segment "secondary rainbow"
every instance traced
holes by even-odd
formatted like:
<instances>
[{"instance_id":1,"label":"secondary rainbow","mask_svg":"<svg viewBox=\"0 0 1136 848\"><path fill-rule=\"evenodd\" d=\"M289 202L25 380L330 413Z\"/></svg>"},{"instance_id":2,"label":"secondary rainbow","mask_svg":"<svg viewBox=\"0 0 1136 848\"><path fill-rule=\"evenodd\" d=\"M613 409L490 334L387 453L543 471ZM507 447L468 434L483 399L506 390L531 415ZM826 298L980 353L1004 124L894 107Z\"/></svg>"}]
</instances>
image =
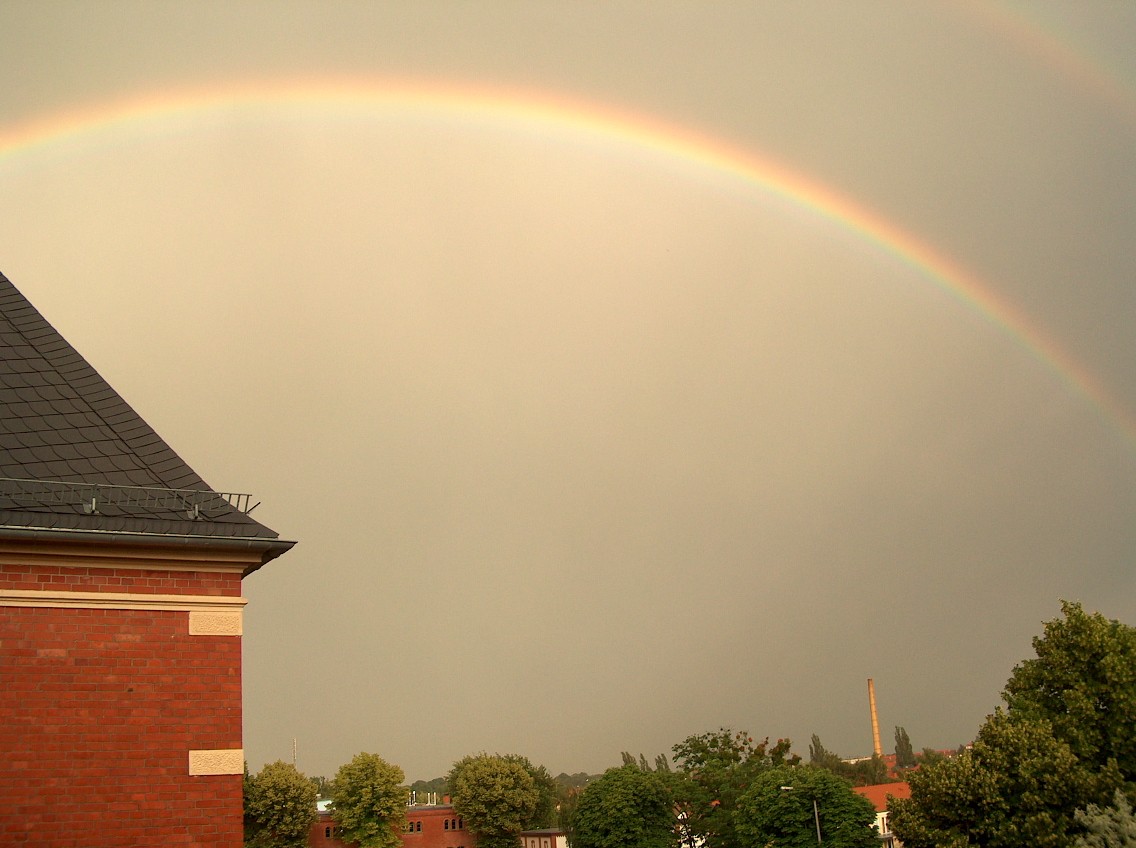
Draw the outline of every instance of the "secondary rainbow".
<instances>
[{"instance_id":1,"label":"secondary rainbow","mask_svg":"<svg viewBox=\"0 0 1136 848\"><path fill-rule=\"evenodd\" d=\"M226 111L293 109L303 107L387 112L412 111L443 114L448 117L536 127L626 145L725 175L801 207L875 244L878 248L917 270L920 275L979 313L1020 342L1076 392L1084 396L1118 426L1132 446L1136 446L1136 422L1109 394L1095 377L1036 328L1020 310L985 286L976 276L923 241L840 193L755 151L656 118L542 92L418 80L352 78L236 84L202 89L185 89L138 96L21 124L0 132L0 165L22 154L79 147L102 134L197 118Z\"/></svg>"}]
</instances>

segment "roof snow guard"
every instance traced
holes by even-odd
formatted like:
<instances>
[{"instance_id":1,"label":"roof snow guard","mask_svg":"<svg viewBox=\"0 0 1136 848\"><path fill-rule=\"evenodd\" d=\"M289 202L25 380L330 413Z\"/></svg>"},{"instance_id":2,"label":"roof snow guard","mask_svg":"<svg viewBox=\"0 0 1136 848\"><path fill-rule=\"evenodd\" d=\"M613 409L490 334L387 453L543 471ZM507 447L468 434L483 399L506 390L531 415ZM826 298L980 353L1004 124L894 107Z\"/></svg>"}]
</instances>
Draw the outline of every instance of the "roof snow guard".
<instances>
[{"instance_id":1,"label":"roof snow guard","mask_svg":"<svg viewBox=\"0 0 1136 848\"><path fill-rule=\"evenodd\" d=\"M250 517L249 495L218 493L205 483L50 325L4 275L0 273L0 538L52 535L57 538L113 533L118 541L200 543L208 546L247 547L262 551L262 564L289 549L295 542L280 541L276 533Z\"/></svg>"}]
</instances>

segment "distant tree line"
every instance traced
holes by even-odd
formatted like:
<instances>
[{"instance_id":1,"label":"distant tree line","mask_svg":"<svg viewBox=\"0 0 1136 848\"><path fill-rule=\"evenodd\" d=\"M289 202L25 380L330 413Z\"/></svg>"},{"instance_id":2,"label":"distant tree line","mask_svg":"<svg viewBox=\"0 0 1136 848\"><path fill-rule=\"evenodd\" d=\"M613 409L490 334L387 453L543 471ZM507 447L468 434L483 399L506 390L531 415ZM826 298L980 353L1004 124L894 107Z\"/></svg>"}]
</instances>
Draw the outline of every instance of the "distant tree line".
<instances>
[{"instance_id":1,"label":"distant tree line","mask_svg":"<svg viewBox=\"0 0 1136 848\"><path fill-rule=\"evenodd\" d=\"M567 832L572 848L752 848L756 846L875 848L874 809L852 786L908 779L912 797L890 802L892 829L908 848L1019 848L1136 848L1136 628L1085 613L1079 604L1062 603L1064 617L1047 623L1034 645L1037 656L1016 666L1002 694L1006 705L985 721L972 745L944 753L925 748L917 755L904 727L895 727L895 771L880 756L849 761L828 750L814 733L805 763L786 739L770 740L727 728L688 737L672 747L672 756L621 753L622 764L597 775L563 773L555 778L522 755L477 753L456 761L447 776L405 785L402 770L374 754L359 754L330 780L306 778L288 763L272 763L245 779L246 844L252 848L298 848L306 844L318 794L328 798L342 839L365 848L398 848L408 790L448 796L481 848L518 848L521 831L558 825Z\"/></svg>"}]
</instances>

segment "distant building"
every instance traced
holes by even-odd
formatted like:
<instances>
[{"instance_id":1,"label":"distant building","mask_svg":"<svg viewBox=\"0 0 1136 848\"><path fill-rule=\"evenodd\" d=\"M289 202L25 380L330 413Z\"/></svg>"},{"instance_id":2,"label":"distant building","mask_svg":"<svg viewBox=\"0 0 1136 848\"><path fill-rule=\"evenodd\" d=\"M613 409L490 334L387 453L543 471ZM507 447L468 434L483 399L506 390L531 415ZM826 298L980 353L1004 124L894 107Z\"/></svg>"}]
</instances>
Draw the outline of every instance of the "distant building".
<instances>
[{"instance_id":1,"label":"distant building","mask_svg":"<svg viewBox=\"0 0 1136 848\"><path fill-rule=\"evenodd\" d=\"M525 831L521 836L522 848L567 848L567 837L565 833L557 829Z\"/></svg>"},{"instance_id":2,"label":"distant building","mask_svg":"<svg viewBox=\"0 0 1136 848\"><path fill-rule=\"evenodd\" d=\"M476 840L465 828L463 820L455 812L452 805L446 797L443 804L418 804L406 806L406 816L401 835L404 848L475 848ZM312 848L340 848L351 845L340 839L326 801L322 801L317 804L318 819L310 831L309 844Z\"/></svg>"},{"instance_id":3,"label":"distant building","mask_svg":"<svg viewBox=\"0 0 1136 848\"><path fill-rule=\"evenodd\" d=\"M853 787L854 791L870 800L876 811L876 827L880 837L882 848L902 848L902 844L892 833L890 829L888 808L888 799L892 797L900 799L910 798L911 794L910 784L904 782Z\"/></svg>"},{"instance_id":4,"label":"distant building","mask_svg":"<svg viewBox=\"0 0 1136 848\"><path fill-rule=\"evenodd\" d=\"M309 835L309 848L338 848L345 844L337 838L335 825L331 818L328 810L329 801L321 800L317 802L317 821L312 825Z\"/></svg>"},{"instance_id":5,"label":"distant building","mask_svg":"<svg viewBox=\"0 0 1136 848\"><path fill-rule=\"evenodd\" d=\"M47 848L107 848L126 845L237 848L243 845L241 638L243 627L241 579L293 546L249 516L248 496L217 494L165 443L4 277L0 274L0 796L0 844Z\"/></svg>"},{"instance_id":6,"label":"distant building","mask_svg":"<svg viewBox=\"0 0 1136 848\"><path fill-rule=\"evenodd\" d=\"M463 820L456 812L448 797L443 797L441 804L417 804L408 806L401 834L403 848L477 848L477 839L466 828ZM309 848L350 848L351 843L342 842L337 834L334 821L326 802L322 801L317 804L318 819L310 831ZM566 836L562 831L554 829L524 831L521 835L521 848L567 848Z\"/></svg>"}]
</instances>

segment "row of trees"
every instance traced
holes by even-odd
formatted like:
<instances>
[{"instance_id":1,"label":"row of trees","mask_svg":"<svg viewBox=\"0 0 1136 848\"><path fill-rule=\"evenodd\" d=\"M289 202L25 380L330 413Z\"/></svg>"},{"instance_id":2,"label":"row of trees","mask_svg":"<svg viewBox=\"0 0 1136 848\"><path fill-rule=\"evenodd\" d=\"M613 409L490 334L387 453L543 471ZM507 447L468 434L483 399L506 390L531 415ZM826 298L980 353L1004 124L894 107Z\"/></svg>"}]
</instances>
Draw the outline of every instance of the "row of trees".
<instances>
[{"instance_id":1,"label":"row of trees","mask_svg":"<svg viewBox=\"0 0 1136 848\"><path fill-rule=\"evenodd\" d=\"M890 803L892 828L909 848L1018 848L1119 848L1136 846L1136 824L1130 804L1136 793L1136 630L1065 602L1062 618L1046 624L1044 634L1033 641L1038 657L1018 664L1002 693L1007 705L986 720L973 745L948 758L927 750L917 757L903 728L896 728L897 760L910 769L911 798ZM623 756L623 765L567 793L545 770L519 755L475 754L459 760L439 785L452 795L455 810L483 848L515 848L522 830L551 826L556 820L568 832L573 848L746 848L773 844L805 848L819 841L835 848L868 848L877 844L872 805L852 790L852 780L878 781L878 757L856 773L813 737L808 764L792 753L789 740L771 741L725 729L685 739L673 747L673 767L666 757ZM327 786L342 838L366 848L396 848L405 818L403 772L373 754L359 754ZM314 814L315 786L287 764L274 763L246 781L247 844L264 848L303 845Z\"/></svg>"},{"instance_id":2,"label":"row of trees","mask_svg":"<svg viewBox=\"0 0 1136 848\"><path fill-rule=\"evenodd\" d=\"M946 753L929 748L925 748L917 754L904 727L898 725L895 729L895 769L890 768L883 757L876 755L866 758L847 760L826 749L816 734L812 735L809 750L809 763L828 770L848 780L855 786L867 786L905 780L907 771L927 763L960 753L966 748L961 745L958 750Z\"/></svg>"},{"instance_id":3,"label":"row of trees","mask_svg":"<svg viewBox=\"0 0 1136 848\"><path fill-rule=\"evenodd\" d=\"M879 841L874 830L875 811L872 804L852 790L850 782L821 767L803 764L791 751L790 740L757 741L747 733L725 729L688 738L673 747L675 768L662 756L656 758L653 770L642 755L638 760L625 753L622 767L610 769L562 808L562 822L574 848L736 848L771 845L804 847L816 845L820 833L824 845L839 848L874 848Z\"/></svg>"},{"instance_id":4,"label":"row of trees","mask_svg":"<svg viewBox=\"0 0 1136 848\"><path fill-rule=\"evenodd\" d=\"M652 767L645 758L624 754L624 766L610 770L580 789L564 790L546 769L519 755L475 754L458 760L444 780L456 810L481 848L517 848L521 831L561 824L575 848L731 848L775 840L782 845L811 845L817 826L825 836L825 845L870 848L875 845L873 806L852 791L849 782L822 768L801 765L788 740L756 741L750 734L723 729L687 739L673 747L676 769L660 754ZM397 848L405 813L406 790L402 770L374 754L363 753L341 768L325 786L341 839L365 848ZM246 845L252 848L302 848L315 817L316 782L303 776L293 765L276 761L245 780Z\"/></svg>"},{"instance_id":5,"label":"row of trees","mask_svg":"<svg viewBox=\"0 0 1136 848\"><path fill-rule=\"evenodd\" d=\"M344 841L368 848L397 848L401 841L396 830L405 820L405 801L404 774L401 768L388 763L376 754L360 753L340 769L330 783L322 778L307 778L292 764L279 761L265 765L256 775L249 775L246 767L244 786L244 817L245 845L249 848L306 848L311 826L317 820L316 803L320 791L326 791L330 797L339 834Z\"/></svg>"},{"instance_id":6,"label":"row of trees","mask_svg":"<svg viewBox=\"0 0 1136 848\"><path fill-rule=\"evenodd\" d=\"M244 775L245 843L250 848L304 848L316 816L317 787L327 794L341 840L365 848L397 848L400 844L399 831L405 822L407 790L402 769L371 753L360 753L339 769L333 780L306 777L291 764L278 761L267 765L255 775ZM543 766L534 766L525 756L476 754L459 760L436 790L448 788L468 830L477 836L480 848L515 848L522 830L553 826L558 804L558 785Z\"/></svg>"}]
</instances>

